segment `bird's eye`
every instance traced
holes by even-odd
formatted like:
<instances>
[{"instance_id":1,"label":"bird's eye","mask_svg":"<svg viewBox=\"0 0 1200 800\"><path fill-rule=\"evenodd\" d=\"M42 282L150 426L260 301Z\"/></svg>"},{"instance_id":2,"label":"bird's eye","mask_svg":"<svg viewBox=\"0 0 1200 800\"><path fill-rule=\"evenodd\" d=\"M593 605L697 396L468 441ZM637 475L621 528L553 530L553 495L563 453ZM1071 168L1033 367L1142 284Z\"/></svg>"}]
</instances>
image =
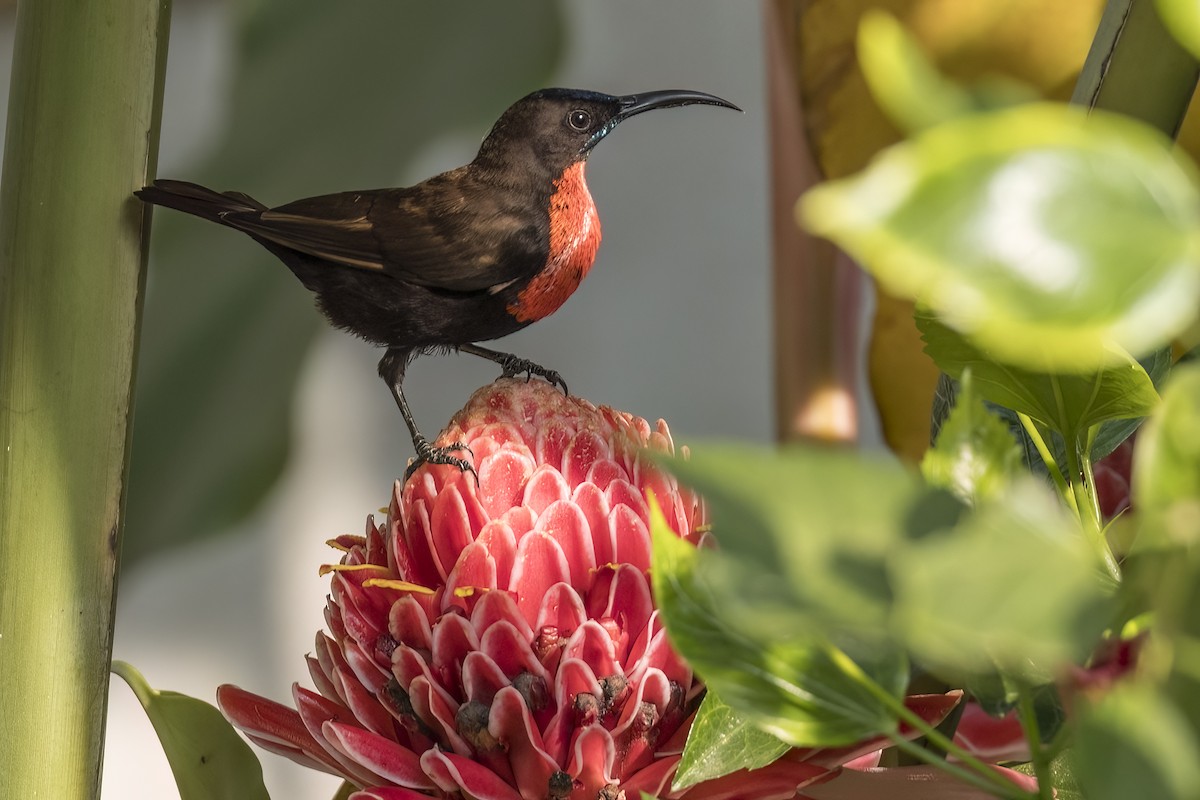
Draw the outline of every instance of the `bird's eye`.
<instances>
[{"instance_id":1,"label":"bird's eye","mask_svg":"<svg viewBox=\"0 0 1200 800\"><path fill-rule=\"evenodd\" d=\"M573 129L580 132L584 132L590 128L592 121L591 113L581 109L577 109L570 112L567 117L567 124Z\"/></svg>"}]
</instances>

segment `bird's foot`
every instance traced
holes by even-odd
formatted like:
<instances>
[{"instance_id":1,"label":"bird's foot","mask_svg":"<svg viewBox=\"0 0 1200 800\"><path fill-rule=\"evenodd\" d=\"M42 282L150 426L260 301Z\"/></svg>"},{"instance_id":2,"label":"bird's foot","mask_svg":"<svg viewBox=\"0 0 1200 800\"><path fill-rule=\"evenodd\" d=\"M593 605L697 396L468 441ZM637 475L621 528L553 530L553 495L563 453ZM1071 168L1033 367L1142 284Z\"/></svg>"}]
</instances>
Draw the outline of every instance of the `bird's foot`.
<instances>
[{"instance_id":1,"label":"bird's foot","mask_svg":"<svg viewBox=\"0 0 1200 800\"><path fill-rule=\"evenodd\" d=\"M405 482L421 466L425 464L446 465L457 467L460 471L471 473L475 478L477 486L479 481L478 474L470 462L453 454L459 452L465 452L474 455L470 447L462 442L457 442L441 447L434 447L422 436L418 435L414 440L416 456L410 463L405 472Z\"/></svg>"},{"instance_id":2,"label":"bird's foot","mask_svg":"<svg viewBox=\"0 0 1200 800\"><path fill-rule=\"evenodd\" d=\"M534 362L511 354L506 354L504 359L498 362L502 368L502 377L515 377L524 373L528 382L534 376L540 377L563 391L565 395L569 395L569 389L558 371L545 368Z\"/></svg>"}]
</instances>

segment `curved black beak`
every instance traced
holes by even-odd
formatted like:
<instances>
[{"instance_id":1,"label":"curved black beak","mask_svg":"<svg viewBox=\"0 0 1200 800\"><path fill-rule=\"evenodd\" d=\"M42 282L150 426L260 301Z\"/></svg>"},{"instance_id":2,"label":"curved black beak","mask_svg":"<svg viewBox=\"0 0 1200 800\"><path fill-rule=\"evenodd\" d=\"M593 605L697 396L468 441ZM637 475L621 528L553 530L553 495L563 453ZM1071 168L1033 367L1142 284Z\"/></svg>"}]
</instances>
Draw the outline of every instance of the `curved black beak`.
<instances>
[{"instance_id":1,"label":"curved black beak","mask_svg":"<svg viewBox=\"0 0 1200 800\"><path fill-rule=\"evenodd\" d=\"M743 111L739 107L721 98L706 93L688 90L662 90L618 97L620 109L611 121L616 123L643 112L656 109L698 104L718 106Z\"/></svg>"}]
</instances>

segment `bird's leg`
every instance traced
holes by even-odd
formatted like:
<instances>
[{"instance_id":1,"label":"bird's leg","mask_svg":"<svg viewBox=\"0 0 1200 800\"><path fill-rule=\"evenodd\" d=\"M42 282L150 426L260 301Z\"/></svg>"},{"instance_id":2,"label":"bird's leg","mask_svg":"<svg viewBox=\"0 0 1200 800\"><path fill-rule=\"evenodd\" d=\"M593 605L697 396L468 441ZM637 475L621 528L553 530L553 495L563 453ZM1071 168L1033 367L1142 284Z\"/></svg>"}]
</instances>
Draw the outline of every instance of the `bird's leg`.
<instances>
[{"instance_id":1,"label":"bird's leg","mask_svg":"<svg viewBox=\"0 0 1200 800\"><path fill-rule=\"evenodd\" d=\"M539 376L569 395L569 391L565 382L557 371L545 368L532 361L514 355L493 350L473 344L466 344L456 347L459 351L481 357L501 365L503 377L513 377L524 373L529 380L535 375Z\"/></svg>"},{"instance_id":2,"label":"bird's leg","mask_svg":"<svg viewBox=\"0 0 1200 800\"><path fill-rule=\"evenodd\" d=\"M378 371L381 377L388 385L395 401L410 432L416 455L406 470L404 477L406 481L418 467L424 463L451 465L474 475L478 483L478 476L472 464L464 459L451 454L464 451L471 453L470 449L465 443L457 442L441 447L433 447L417 427L414 418L402 389L403 378L408 365L418 352L414 349L404 348L389 348L379 363Z\"/></svg>"}]
</instances>

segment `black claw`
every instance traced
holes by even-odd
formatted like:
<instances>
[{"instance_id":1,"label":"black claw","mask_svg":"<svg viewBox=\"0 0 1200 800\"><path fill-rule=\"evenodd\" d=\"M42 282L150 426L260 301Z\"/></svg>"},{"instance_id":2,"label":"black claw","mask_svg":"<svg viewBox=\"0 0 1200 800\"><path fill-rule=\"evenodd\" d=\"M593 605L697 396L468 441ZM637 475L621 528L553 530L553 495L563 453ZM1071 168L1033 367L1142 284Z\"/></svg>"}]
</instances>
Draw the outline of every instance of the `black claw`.
<instances>
[{"instance_id":1,"label":"black claw","mask_svg":"<svg viewBox=\"0 0 1200 800\"><path fill-rule=\"evenodd\" d=\"M405 482L422 464L448 465L457 467L461 472L470 472L475 479L478 487L479 481L478 474L470 462L462 458L456 457L452 453L465 451L474 457L473 451L465 443L457 442L441 447L433 447L423 436L414 441L416 456L410 463L405 472Z\"/></svg>"},{"instance_id":2,"label":"black claw","mask_svg":"<svg viewBox=\"0 0 1200 800\"><path fill-rule=\"evenodd\" d=\"M568 396L569 391L565 382L557 371L543 367L532 361L512 355L508 355L499 362L502 368L502 377L515 377L524 373L527 381L536 376L540 377L560 389Z\"/></svg>"}]
</instances>

